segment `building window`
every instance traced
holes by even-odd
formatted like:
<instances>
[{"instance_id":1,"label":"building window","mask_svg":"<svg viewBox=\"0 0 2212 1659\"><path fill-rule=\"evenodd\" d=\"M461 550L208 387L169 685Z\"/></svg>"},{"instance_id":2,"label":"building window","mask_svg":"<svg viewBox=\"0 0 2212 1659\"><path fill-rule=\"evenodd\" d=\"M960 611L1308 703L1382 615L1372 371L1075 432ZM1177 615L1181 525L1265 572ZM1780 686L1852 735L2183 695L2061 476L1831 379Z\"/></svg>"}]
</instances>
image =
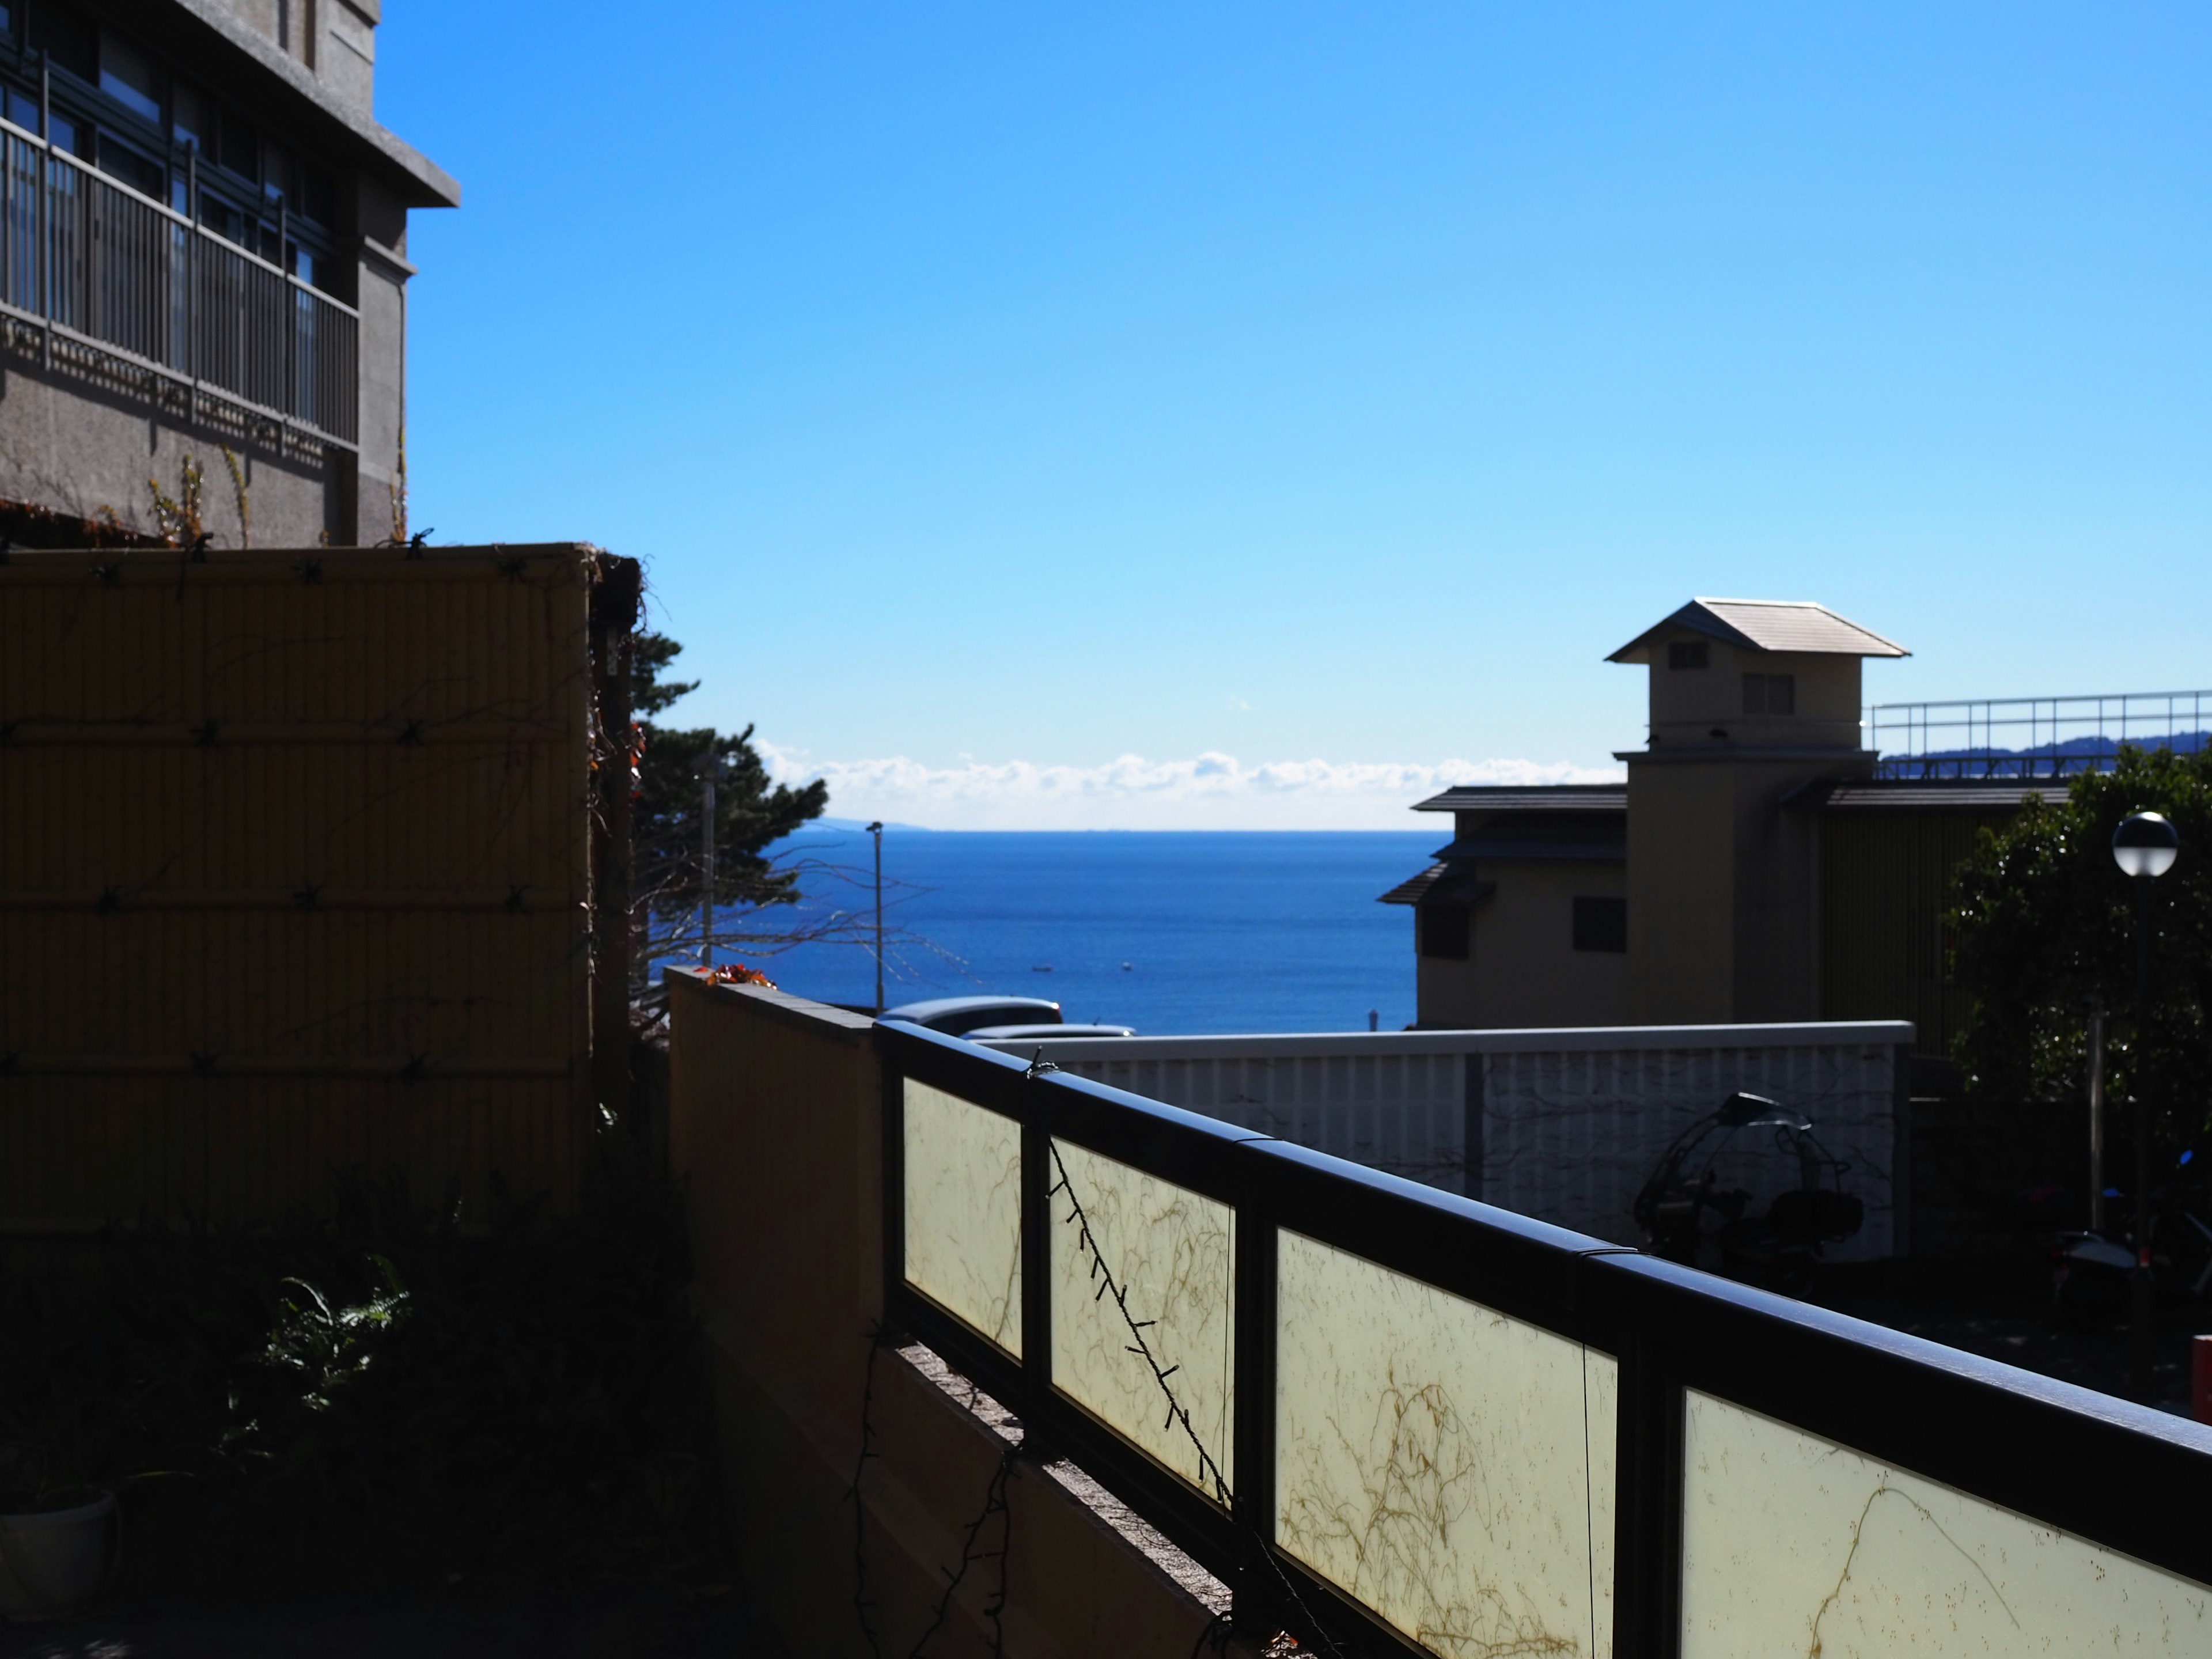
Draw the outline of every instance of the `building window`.
<instances>
[{"instance_id":1,"label":"building window","mask_svg":"<svg viewBox=\"0 0 2212 1659\"><path fill-rule=\"evenodd\" d=\"M88 86L98 84L99 37L97 28L82 16L55 0L42 0L30 13L29 42L33 51L44 53L52 64Z\"/></svg>"},{"instance_id":2,"label":"building window","mask_svg":"<svg viewBox=\"0 0 2212 1659\"><path fill-rule=\"evenodd\" d=\"M1578 896L1572 899L1572 948L1577 951L1625 952L1627 948L1625 897Z\"/></svg>"},{"instance_id":3,"label":"building window","mask_svg":"<svg viewBox=\"0 0 2212 1659\"><path fill-rule=\"evenodd\" d=\"M1704 641L1676 641L1669 644L1668 649L1668 665L1670 670L1705 670L1710 663L1709 646Z\"/></svg>"},{"instance_id":4,"label":"building window","mask_svg":"<svg viewBox=\"0 0 2212 1659\"><path fill-rule=\"evenodd\" d=\"M1742 677L1743 698L1742 711L1746 715L1794 715L1794 674L1745 673Z\"/></svg>"},{"instance_id":5,"label":"building window","mask_svg":"<svg viewBox=\"0 0 2212 1659\"><path fill-rule=\"evenodd\" d=\"M1464 906L1421 906L1416 908L1419 952L1421 957L1433 959L1467 960L1470 952L1472 911Z\"/></svg>"},{"instance_id":6,"label":"building window","mask_svg":"<svg viewBox=\"0 0 2212 1659\"><path fill-rule=\"evenodd\" d=\"M207 152L213 131L212 112L206 96L195 86L180 81L174 84L172 104L172 131L175 143Z\"/></svg>"},{"instance_id":7,"label":"building window","mask_svg":"<svg viewBox=\"0 0 2212 1659\"><path fill-rule=\"evenodd\" d=\"M158 127L163 119L164 80L154 59L134 42L113 29L103 29L100 35L99 84L101 90L127 109Z\"/></svg>"},{"instance_id":8,"label":"building window","mask_svg":"<svg viewBox=\"0 0 2212 1659\"><path fill-rule=\"evenodd\" d=\"M165 170L161 165L118 138L112 131L101 130L97 132L96 164L101 171L157 201L162 197Z\"/></svg>"}]
</instances>

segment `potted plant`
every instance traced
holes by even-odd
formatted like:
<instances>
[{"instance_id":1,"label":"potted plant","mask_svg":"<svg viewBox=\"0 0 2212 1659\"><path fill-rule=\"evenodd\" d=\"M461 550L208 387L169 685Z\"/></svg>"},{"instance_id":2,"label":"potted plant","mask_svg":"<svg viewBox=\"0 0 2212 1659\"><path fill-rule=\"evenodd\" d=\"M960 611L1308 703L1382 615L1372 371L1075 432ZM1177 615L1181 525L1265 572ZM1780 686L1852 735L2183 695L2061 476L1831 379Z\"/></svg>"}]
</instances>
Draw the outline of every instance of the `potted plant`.
<instances>
[{"instance_id":1,"label":"potted plant","mask_svg":"<svg viewBox=\"0 0 2212 1659\"><path fill-rule=\"evenodd\" d=\"M29 1448L0 1448L0 1612L15 1623L62 1617L87 1607L99 1591L112 1561L119 1522L112 1492L81 1484L54 1482L48 1477L53 1463Z\"/></svg>"}]
</instances>

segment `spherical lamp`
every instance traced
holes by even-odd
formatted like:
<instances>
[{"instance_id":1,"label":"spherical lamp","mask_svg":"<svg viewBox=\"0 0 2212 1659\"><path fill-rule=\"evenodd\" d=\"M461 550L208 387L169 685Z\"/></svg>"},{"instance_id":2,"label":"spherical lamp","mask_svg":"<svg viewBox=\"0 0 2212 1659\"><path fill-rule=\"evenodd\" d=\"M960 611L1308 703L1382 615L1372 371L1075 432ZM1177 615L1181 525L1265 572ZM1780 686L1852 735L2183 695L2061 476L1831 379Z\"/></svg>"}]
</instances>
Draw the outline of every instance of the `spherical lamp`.
<instances>
[{"instance_id":1,"label":"spherical lamp","mask_svg":"<svg viewBox=\"0 0 2212 1659\"><path fill-rule=\"evenodd\" d=\"M2111 842L2115 860L2122 872L2132 878L2156 878L2166 872L2176 861L2180 843L2177 828L2160 813L2150 810L2130 815L2116 830Z\"/></svg>"}]
</instances>

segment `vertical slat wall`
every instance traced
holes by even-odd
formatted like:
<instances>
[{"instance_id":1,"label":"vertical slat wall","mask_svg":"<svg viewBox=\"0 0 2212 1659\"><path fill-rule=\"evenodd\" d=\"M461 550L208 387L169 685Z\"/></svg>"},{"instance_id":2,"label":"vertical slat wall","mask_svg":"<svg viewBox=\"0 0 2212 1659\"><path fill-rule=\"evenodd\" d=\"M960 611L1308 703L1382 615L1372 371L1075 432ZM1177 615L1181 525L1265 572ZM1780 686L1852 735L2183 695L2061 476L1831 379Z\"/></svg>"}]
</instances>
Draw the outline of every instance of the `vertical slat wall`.
<instances>
[{"instance_id":1,"label":"vertical slat wall","mask_svg":"<svg viewBox=\"0 0 2212 1659\"><path fill-rule=\"evenodd\" d=\"M1830 812L1820 817L1822 1014L1831 1019L1905 1018L1915 1024L1919 1054L1947 1057L1969 1013L1967 993L1950 977L1944 916L1958 868L1972 853L1983 828L2001 829L2012 814L2004 812Z\"/></svg>"},{"instance_id":2,"label":"vertical slat wall","mask_svg":"<svg viewBox=\"0 0 2212 1659\"><path fill-rule=\"evenodd\" d=\"M146 1214L267 1217L326 1201L337 1170L404 1175L414 1194L435 1199L457 1182L466 1211L483 1214L495 1171L518 1192L572 1195L595 1118L588 1070L590 696L587 611L597 556L565 548L341 552L17 554L0 566L0 1229L64 1230Z\"/></svg>"}]
</instances>

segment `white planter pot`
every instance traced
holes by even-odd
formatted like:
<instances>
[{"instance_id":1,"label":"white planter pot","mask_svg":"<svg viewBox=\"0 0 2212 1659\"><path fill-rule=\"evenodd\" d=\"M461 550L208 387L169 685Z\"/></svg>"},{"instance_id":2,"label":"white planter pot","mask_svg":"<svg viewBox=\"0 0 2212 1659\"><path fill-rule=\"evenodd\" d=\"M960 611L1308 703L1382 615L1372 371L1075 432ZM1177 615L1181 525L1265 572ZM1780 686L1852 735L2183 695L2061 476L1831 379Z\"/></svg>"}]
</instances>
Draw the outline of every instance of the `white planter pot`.
<instances>
[{"instance_id":1,"label":"white planter pot","mask_svg":"<svg viewBox=\"0 0 2212 1659\"><path fill-rule=\"evenodd\" d=\"M116 1500L112 1493L101 1492L93 1501L67 1509L42 1513L0 1516L0 1611L11 1621L21 1622L64 1616L88 1605L98 1592L111 1559L111 1543L116 1522Z\"/></svg>"}]
</instances>

